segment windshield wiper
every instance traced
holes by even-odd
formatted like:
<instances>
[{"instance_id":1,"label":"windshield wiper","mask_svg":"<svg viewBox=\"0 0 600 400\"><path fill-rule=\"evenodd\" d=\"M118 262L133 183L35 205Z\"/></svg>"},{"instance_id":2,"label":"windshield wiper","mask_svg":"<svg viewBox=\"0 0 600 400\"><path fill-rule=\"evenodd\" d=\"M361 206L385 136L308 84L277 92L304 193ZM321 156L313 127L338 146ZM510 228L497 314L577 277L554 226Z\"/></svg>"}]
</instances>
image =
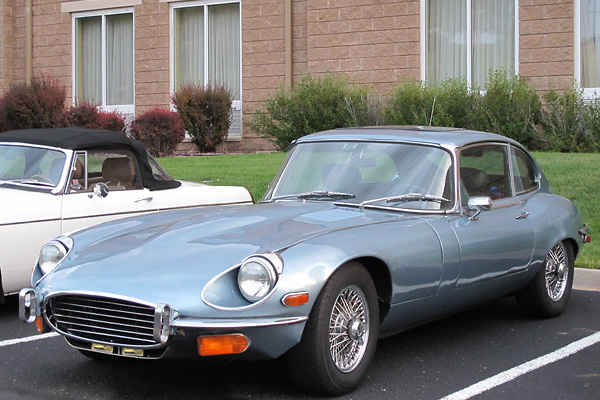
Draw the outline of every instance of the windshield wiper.
<instances>
[{"instance_id":1,"label":"windshield wiper","mask_svg":"<svg viewBox=\"0 0 600 400\"><path fill-rule=\"evenodd\" d=\"M428 194L420 193L410 193L406 194L375 199L365 201L359 204L359 208L362 209L366 205L383 201L390 203L397 203L413 201L423 201L440 202L438 203L446 202L450 202L450 200L443 197Z\"/></svg>"},{"instance_id":2,"label":"windshield wiper","mask_svg":"<svg viewBox=\"0 0 600 400\"><path fill-rule=\"evenodd\" d=\"M286 195L273 198L272 200L277 200L287 198L294 197L298 199L319 199L323 198L336 199L348 199L357 197L353 194L339 192L319 191L310 191L312 192L307 192L295 194Z\"/></svg>"}]
</instances>

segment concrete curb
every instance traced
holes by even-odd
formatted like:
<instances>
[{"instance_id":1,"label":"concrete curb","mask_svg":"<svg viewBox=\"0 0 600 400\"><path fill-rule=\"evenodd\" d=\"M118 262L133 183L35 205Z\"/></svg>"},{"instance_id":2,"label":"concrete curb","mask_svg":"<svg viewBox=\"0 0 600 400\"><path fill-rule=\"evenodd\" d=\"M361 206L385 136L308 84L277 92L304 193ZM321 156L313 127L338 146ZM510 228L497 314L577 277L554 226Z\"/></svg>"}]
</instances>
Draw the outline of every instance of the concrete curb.
<instances>
[{"instance_id":1,"label":"concrete curb","mask_svg":"<svg viewBox=\"0 0 600 400\"><path fill-rule=\"evenodd\" d=\"M594 291L600 291L600 270L596 269L575 268L574 281L573 285L573 289L577 290Z\"/></svg>"}]
</instances>

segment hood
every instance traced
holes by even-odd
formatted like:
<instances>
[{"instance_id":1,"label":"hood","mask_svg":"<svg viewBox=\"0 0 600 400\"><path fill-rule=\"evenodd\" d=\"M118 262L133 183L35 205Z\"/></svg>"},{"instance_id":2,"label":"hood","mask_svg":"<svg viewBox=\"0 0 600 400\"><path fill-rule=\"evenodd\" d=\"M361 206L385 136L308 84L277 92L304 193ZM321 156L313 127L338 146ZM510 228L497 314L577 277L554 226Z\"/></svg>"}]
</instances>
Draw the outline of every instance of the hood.
<instances>
[{"instance_id":1,"label":"hood","mask_svg":"<svg viewBox=\"0 0 600 400\"><path fill-rule=\"evenodd\" d=\"M184 301L191 293L198 296L206 283L220 273L237 265L250 255L281 250L302 241L337 230L407 217L402 215L340 207L324 202L280 202L245 206L211 207L200 210L188 210L159 213L143 217L118 220L81 231L73 235L74 248L57 269L41 281L51 285L54 290L66 291L71 290L108 293L137 298L155 303L163 302L175 305L179 301Z\"/></svg>"}]
</instances>

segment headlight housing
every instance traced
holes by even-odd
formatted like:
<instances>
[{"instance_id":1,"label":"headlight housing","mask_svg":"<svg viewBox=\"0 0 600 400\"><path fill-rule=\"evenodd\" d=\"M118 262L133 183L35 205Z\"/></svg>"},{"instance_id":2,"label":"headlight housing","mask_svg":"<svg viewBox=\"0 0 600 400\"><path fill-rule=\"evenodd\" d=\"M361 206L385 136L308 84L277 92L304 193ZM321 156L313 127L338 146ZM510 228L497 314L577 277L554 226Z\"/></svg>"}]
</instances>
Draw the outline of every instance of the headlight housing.
<instances>
[{"instance_id":1,"label":"headlight housing","mask_svg":"<svg viewBox=\"0 0 600 400\"><path fill-rule=\"evenodd\" d=\"M70 237L62 236L48 242L41 248L38 261L41 272L45 275L54 269L67 255L73 246L73 241Z\"/></svg>"},{"instance_id":2,"label":"headlight housing","mask_svg":"<svg viewBox=\"0 0 600 400\"><path fill-rule=\"evenodd\" d=\"M271 292L277 280L277 274L274 266L270 261L262 257L254 256L245 260L240 266L237 279L239 288L242 295L250 302L256 302L262 299Z\"/></svg>"}]
</instances>

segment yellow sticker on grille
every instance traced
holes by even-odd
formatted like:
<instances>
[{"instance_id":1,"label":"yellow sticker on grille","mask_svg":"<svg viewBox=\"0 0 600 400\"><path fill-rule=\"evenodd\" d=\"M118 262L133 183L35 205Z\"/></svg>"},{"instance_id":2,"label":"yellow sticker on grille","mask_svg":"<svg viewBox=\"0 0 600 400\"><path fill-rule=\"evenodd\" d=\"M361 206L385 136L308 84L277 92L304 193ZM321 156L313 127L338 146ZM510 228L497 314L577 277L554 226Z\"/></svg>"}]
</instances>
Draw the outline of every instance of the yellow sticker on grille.
<instances>
[{"instance_id":1,"label":"yellow sticker on grille","mask_svg":"<svg viewBox=\"0 0 600 400\"><path fill-rule=\"evenodd\" d=\"M123 348L121 350L123 355L133 356L142 357L144 356L144 351L143 349Z\"/></svg>"},{"instance_id":2,"label":"yellow sticker on grille","mask_svg":"<svg viewBox=\"0 0 600 400\"><path fill-rule=\"evenodd\" d=\"M94 343L91 345L91 349L95 351L110 353L114 353L113 352L114 347L109 345L99 344Z\"/></svg>"}]
</instances>

